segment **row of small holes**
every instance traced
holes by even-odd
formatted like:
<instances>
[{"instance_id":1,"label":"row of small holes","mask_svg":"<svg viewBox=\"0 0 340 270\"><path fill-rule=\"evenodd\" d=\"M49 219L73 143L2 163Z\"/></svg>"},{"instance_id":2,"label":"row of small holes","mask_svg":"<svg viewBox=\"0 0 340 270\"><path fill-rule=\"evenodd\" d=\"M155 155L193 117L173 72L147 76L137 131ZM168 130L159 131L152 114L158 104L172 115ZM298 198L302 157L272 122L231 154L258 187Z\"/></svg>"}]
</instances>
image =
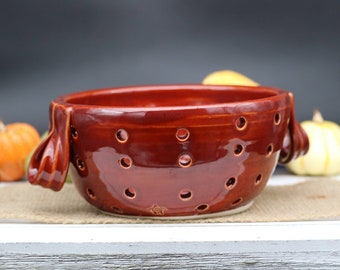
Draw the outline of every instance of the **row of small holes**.
<instances>
[{"instance_id":1,"label":"row of small holes","mask_svg":"<svg viewBox=\"0 0 340 270\"><path fill-rule=\"evenodd\" d=\"M189 190L182 190L179 195L180 199L184 201L190 200L192 197L192 192ZM133 199L136 197L136 193L134 189L130 187L131 188L127 188L124 193L128 199ZM198 206L197 205L196 209L198 212L202 212L208 209L209 207L210 206L206 204L202 204Z\"/></svg>"},{"instance_id":2,"label":"row of small holes","mask_svg":"<svg viewBox=\"0 0 340 270\"><path fill-rule=\"evenodd\" d=\"M189 139L190 133L186 128L179 128L176 133L176 138L181 142L187 141ZM126 143L128 140L129 136L126 130L122 129L119 129L116 133L115 135L116 139L119 143Z\"/></svg>"},{"instance_id":3,"label":"row of small holes","mask_svg":"<svg viewBox=\"0 0 340 270\"><path fill-rule=\"evenodd\" d=\"M236 185L237 181L235 177L230 177L225 183L225 188L228 190L233 189ZM261 174L257 175L257 176L255 180L255 185L257 185L261 182L262 178L262 174Z\"/></svg>"},{"instance_id":4,"label":"row of small holes","mask_svg":"<svg viewBox=\"0 0 340 270\"><path fill-rule=\"evenodd\" d=\"M185 128L179 128L176 133L176 137L179 141L183 142L188 140L190 135L190 132ZM126 143L129 137L127 131L123 129L119 129L116 133L116 138L118 142L122 143ZM237 119L235 124L237 129L240 130L244 130L247 126L247 122L246 117L242 116ZM274 117L274 121L275 125L279 125L281 121L281 113L277 112Z\"/></svg>"},{"instance_id":5,"label":"row of small holes","mask_svg":"<svg viewBox=\"0 0 340 270\"><path fill-rule=\"evenodd\" d=\"M128 188L125 190L125 194L128 199L133 199L136 197L136 193L133 188ZM181 200L186 201L191 199L192 195L193 194L189 191L185 191L185 192L180 193L180 196ZM207 204L204 204L200 205L196 208L198 211L202 211L206 210L209 206ZM239 204L243 199L241 198L239 198L233 202L232 201L232 205L234 205ZM90 193L92 194L89 194L91 198L95 198L94 194Z\"/></svg>"},{"instance_id":6,"label":"row of small holes","mask_svg":"<svg viewBox=\"0 0 340 270\"><path fill-rule=\"evenodd\" d=\"M180 200L187 201L191 199L193 195L191 190L187 189L183 189L185 190L180 191L179 196ZM226 181L225 185L226 189L230 190L231 189L235 187L237 181L235 177L231 177ZM124 193L127 199L134 199L136 196L136 192L133 188L129 187L130 188L125 189ZM201 212L205 211L209 208L209 204L202 204L196 207L196 211ZM96 198L95 194L92 189L88 188L86 191L88 196L92 199L95 200ZM260 174L256 177L255 181L255 185L257 185L261 182L262 178L262 174ZM234 206L242 202L244 200L241 198L239 198L232 202L233 207ZM119 208L115 207L113 207L113 211L117 212L122 213L122 212Z\"/></svg>"},{"instance_id":7,"label":"row of small holes","mask_svg":"<svg viewBox=\"0 0 340 270\"><path fill-rule=\"evenodd\" d=\"M192 164L192 160L191 156L187 154L184 154L180 156L178 160L178 163L180 167L185 168L190 167ZM119 164L122 168L127 169L131 168L132 164L132 160L128 157L124 157L119 160ZM78 166L79 170L81 167L82 166ZM80 163L80 160L79 161Z\"/></svg>"},{"instance_id":8,"label":"row of small holes","mask_svg":"<svg viewBox=\"0 0 340 270\"><path fill-rule=\"evenodd\" d=\"M186 168L191 166L193 162L192 157L188 154L182 154L178 159L178 165L183 168ZM119 160L119 164L122 168L127 169L129 169L132 165L132 160L128 157L124 157ZM244 148L243 145L239 144L237 144L234 148L234 154L235 156L239 156L244 152ZM273 152L273 145L271 144L267 147L266 152L267 157L271 155ZM80 168L78 169L81 169L81 165Z\"/></svg>"},{"instance_id":9,"label":"row of small holes","mask_svg":"<svg viewBox=\"0 0 340 270\"><path fill-rule=\"evenodd\" d=\"M187 189L183 189L185 190L181 190L179 194L179 198L184 201L190 200L191 199L193 195L191 190ZM230 177L225 183L225 188L229 190L235 187L237 181L235 177ZM136 197L136 193L134 189L130 187L129 187L124 192L127 198L132 199ZM261 182L262 178L262 174L260 174L256 177L255 181L255 185L257 185Z\"/></svg>"},{"instance_id":10,"label":"row of small holes","mask_svg":"<svg viewBox=\"0 0 340 270\"><path fill-rule=\"evenodd\" d=\"M186 168L191 166L193 161L191 156L188 154L182 154L178 159L178 163L180 167L185 168ZM132 165L132 160L128 157L124 157L119 160L119 162L120 166L125 169L129 169ZM237 144L234 149L234 154L235 156L239 156L244 152L244 148L241 144ZM270 156L273 152L273 145L271 144L267 147L266 154L268 156ZM79 162L79 169L83 168L82 167L80 159Z\"/></svg>"},{"instance_id":11,"label":"row of small holes","mask_svg":"<svg viewBox=\"0 0 340 270\"><path fill-rule=\"evenodd\" d=\"M238 145L235 145L234 150L234 154L235 156L239 156L243 154L244 150L244 146L240 144L236 144ZM266 156L268 157L273 153L274 149L274 148L273 144L269 144L266 149Z\"/></svg>"},{"instance_id":12,"label":"row of small holes","mask_svg":"<svg viewBox=\"0 0 340 270\"><path fill-rule=\"evenodd\" d=\"M244 130L247 126L247 119L243 116L242 116L238 118L235 123L236 129L240 130ZM281 122L281 116L280 112L276 112L274 116L274 123L275 125L279 125Z\"/></svg>"},{"instance_id":13,"label":"row of small holes","mask_svg":"<svg viewBox=\"0 0 340 270\"><path fill-rule=\"evenodd\" d=\"M183 168L186 168L191 166L193 162L192 157L188 154L182 154L178 159L178 165ZM132 165L132 160L128 157L124 157L119 160L119 164L122 168L127 169L129 169ZM236 156L240 156L244 151L244 147L240 144L239 144L235 146L234 151L234 155ZM273 152L273 145L271 144L267 147L266 152L266 156L269 157ZM79 169L81 169L82 165L81 166L80 164Z\"/></svg>"},{"instance_id":14,"label":"row of small holes","mask_svg":"<svg viewBox=\"0 0 340 270\"><path fill-rule=\"evenodd\" d=\"M191 156L188 154L184 154L179 157L178 162L179 166L183 168L186 168L191 166L193 161ZM128 157L124 157L119 160L119 164L122 168L127 169L131 168L132 164L132 160ZM245 148L241 145L239 144L235 146L234 153L235 156L239 156L243 153L244 149ZM76 164L78 168L81 172L85 170L85 162L82 160L78 158L77 160L76 158ZM271 155L273 151L273 146L271 143L267 148L266 153L267 157Z\"/></svg>"},{"instance_id":15,"label":"row of small holes","mask_svg":"<svg viewBox=\"0 0 340 270\"><path fill-rule=\"evenodd\" d=\"M190 132L185 128L179 128L176 133L176 137L179 141L183 142L188 140L190 135ZM129 137L127 131L123 129L119 129L116 133L116 138L118 142L122 143L126 143ZM236 120L235 125L238 130L244 130L247 126L247 121L245 117L241 116ZM281 115L278 111L274 116L274 123L275 125L279 125L281 121ZM74 136L78 136L77 134Z\"/></svg>"}]
</instances>

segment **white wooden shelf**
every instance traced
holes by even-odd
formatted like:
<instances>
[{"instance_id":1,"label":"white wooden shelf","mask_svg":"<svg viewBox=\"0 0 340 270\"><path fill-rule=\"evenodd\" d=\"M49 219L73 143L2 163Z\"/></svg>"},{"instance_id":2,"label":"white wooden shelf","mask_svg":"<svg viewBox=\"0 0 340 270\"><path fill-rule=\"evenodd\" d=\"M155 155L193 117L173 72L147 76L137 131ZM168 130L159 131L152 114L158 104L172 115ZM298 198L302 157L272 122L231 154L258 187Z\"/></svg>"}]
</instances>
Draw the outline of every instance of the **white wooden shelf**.
<instances>
[{"instance_id":1,"label":"white wooden shelf","mask_svg":"<svg viewBox=\"0 0 340 270\"><path fill-rule=\"evenodd\" d=\"M55 269L68 269L70 261L76 262L71 269L106 269L96 266L106 264L123 269L159 268L166 269L195 269L206 268L213 269L240 268L245 269L249 266L260 266L264 269L277 263L277 269L338 269L340 265L340 221L316 221L312 222L245 223L215 224L170 224L100 225L67 225L35 224L0 224L0 261L5 269L18 268L25 269L39 266L43 269Z\"/></svg>"}]
</instances>

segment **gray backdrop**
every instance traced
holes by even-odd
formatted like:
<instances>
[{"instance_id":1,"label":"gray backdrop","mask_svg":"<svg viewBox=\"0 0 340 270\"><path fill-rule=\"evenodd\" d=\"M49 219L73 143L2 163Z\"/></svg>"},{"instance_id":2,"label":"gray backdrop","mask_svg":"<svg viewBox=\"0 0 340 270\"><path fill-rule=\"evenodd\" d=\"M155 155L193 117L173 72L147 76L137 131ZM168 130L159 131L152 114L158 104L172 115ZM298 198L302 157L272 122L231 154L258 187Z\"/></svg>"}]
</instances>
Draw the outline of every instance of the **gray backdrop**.
<instances>
[{"instance_id":1,"label":"gray backdrop","mask_svg":"<svg viewBox=\"0 0 340 270\"><path fill-rule=\"evenodd\" d=\"M339 108L340 94L340 0L287 0L283 1L263 0L167 0L60 0L56 1L36 0L2 0L0 4L0 90L0 117L7 122L22 121L30 122L42 132L48 127L48 106L50 101L61 94L88 89L125 85L167 83L183 83L200 82L206 74L218 69L233 69L248 75L262 84L283 88L295 92L297 117L300 121L310 118L314 107L322 110L325 118L340 122Z\"/></svg>"}]
</instances>

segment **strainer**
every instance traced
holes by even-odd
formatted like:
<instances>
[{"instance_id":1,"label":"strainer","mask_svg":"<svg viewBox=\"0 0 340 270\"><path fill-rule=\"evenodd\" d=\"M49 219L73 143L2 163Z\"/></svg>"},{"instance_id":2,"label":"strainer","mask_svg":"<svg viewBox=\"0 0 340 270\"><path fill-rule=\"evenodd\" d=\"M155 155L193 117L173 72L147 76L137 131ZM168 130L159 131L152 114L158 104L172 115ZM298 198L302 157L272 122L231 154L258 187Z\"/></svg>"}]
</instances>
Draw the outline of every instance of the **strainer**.
<instances>
[{"instance_id":1,"label":"strainer","mask_svg":"<svg viewBox=\"0 0 340 270\"><path fill-rule=\"evenodd\" d=\"M234 213L247 209L258 194L263 190L277 163L284 163L305 153L308 148L308 139L305 133L295 119L293 94L282 90L270 87L226 86L213 86L197 84L183 85L158 85L136 86L94 90L69 94L56 99L50 103L50 124L49 135L37 148L30 162L28 175L30 182L56 191L61 190L68 172L77 190L89 203L105 212L127 216L169 218L191 218Z\"/></svg>"}]
</instances>

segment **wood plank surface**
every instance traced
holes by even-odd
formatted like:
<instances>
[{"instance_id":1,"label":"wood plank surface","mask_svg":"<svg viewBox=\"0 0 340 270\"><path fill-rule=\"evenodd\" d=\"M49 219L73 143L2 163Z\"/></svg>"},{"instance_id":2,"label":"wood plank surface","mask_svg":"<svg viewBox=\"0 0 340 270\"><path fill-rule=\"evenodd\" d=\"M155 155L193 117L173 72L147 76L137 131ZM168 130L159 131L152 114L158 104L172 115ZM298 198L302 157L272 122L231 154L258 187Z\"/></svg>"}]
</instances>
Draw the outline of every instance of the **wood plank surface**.
<instances>
[{"instance_id":1,"label":"wood plank surface","mask_svg":"<svg viewBox=\"0 0 340 270\"><path fill-rule=\"evenodd\" d=\"M123 269L340 269L340 221L320 221L316 222L215 224L155 225L54 225L32 224L0 224L0 269L110 269L114 268Z\"/></svg>"}]
</instances>

